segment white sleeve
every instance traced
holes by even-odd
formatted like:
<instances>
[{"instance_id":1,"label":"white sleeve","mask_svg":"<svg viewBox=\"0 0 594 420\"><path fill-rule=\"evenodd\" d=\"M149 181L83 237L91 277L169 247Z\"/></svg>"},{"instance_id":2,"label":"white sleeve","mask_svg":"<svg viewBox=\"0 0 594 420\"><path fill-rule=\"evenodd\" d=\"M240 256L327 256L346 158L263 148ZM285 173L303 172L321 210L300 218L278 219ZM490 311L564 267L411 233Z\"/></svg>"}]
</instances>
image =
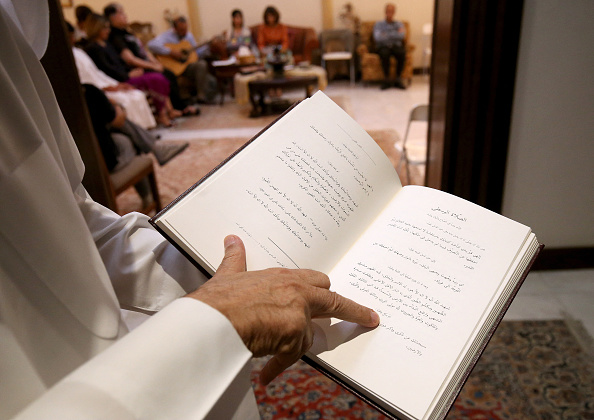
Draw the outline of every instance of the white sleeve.
<instances>
[{"instance_id":1,"label":"white sleeve","mask_svg":"<svg viewBox=\"0 0 594 420\"><path fill-rule=\"evenodd\" d=\"M139 213L130 213L122 217L89 198L82 187L76 192L79 206L109 275L121 306L127 308L137 308L147 311L158 311L175 299L193 291L206 281L206 277L160 234L149 224L147 216Z\"/></svg>"},{"instance_id":2,"label":"white sleeve","mask_svg":"<svg viewBox=\"0 0 594 420\"><path fill-rule=\"evenodd\" d=\"M191 298L183 298L175 301L129 334L60 381L34 403L26 408L16 419L58 418L62 420L75 419L176 419L231 418L237 407L251 391L249 376L249 362L251 355L229 321L219 312L207 305ZM257 415L252 393L252 415Z\"/></svg>"}]
</instances>

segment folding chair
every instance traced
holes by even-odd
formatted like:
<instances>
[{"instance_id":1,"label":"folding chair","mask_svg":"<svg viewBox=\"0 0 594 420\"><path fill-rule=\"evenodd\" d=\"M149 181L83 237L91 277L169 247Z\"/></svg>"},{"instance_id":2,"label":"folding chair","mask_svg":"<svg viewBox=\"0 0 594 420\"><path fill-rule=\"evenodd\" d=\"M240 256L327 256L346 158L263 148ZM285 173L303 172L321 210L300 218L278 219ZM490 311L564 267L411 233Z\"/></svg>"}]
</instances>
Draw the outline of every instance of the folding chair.
<instances>
[{"instance_id":1,"label":"folding chair","mask_svg":"<svg viewBox=\"0 0 594 420\"><path fill-rule=\"evenodd\" d=\"M414 122L428 122L428 114L429 106L425 104L415 106L411 111L404 138L401 143L396 142L394 146L400 153L400 159L397 165L397 171L399 171L404 162L406 166L407 183L410 183L410 165L424 165L427 159L413 160L409 158L406 145L407 143L411 125Z\"/></svg>"}]
</instances>

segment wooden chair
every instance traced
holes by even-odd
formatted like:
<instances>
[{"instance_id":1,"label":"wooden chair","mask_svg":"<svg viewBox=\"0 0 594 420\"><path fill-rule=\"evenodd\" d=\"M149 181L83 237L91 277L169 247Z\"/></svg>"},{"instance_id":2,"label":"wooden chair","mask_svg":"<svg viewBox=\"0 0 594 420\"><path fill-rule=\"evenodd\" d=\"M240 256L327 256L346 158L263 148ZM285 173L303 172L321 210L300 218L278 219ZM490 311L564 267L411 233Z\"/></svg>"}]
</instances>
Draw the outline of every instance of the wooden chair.
<instances>
[{"instance_id":1,"label":"wooden chair","mask_svg":"<svg viewBox=\"0 0 594 420\"><path fill-rule=\"evenodd\" d=\"M87 106L83 94L71 47L69 43L61 7L58 0L49 0L50 20L50 37L47 50L41 61L52 85L64 117L72 134L85 165L85 174L83 180L83 185L92 198L99 203L117 212L116 197L130 186L134 185L144 177L149 177L154 203L140 210L145 213L161 210L161 204L156 181L152 158L148 155L137 156L130 164L116 173L110 174L106 165L93 129Z\"/></svg>"},{"instance_id":2,"label":"wooden chair","mask_svg":"<svg viewBox=\"0 0 594 420\"><path fill-rule=\"evenodd\" d=\"M158 212L162 209L162 207L157 185L153 159L148 154L136 155L131 162L119 171L110 174L110 178L114 201L113 210L118 213L117 196L146 177L148 178L153 198L153 201L140 210L143 213L148 214L153 211Z\"/></svg>"},{"instance_id":3,"label":"wooden chair","mask_svg":"<svg viewBox=\"0 0 594 420\"><path fill-rule=\"evenodd\" d=\"M145 46L149 41L155 37L153 30L153 26L152 23L146 22L141 22L135 21L131 22L129 26L132 33L138 37Z\"/></svg>"}]
</instances>

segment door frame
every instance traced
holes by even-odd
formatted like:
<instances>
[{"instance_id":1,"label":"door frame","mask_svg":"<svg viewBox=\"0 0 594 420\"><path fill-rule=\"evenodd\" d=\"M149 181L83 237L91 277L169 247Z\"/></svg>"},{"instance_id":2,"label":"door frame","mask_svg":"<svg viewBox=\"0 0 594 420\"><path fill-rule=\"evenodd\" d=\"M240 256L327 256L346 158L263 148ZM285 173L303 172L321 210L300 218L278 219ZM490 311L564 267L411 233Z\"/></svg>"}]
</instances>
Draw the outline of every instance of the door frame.
<instances>
[{"instance_id":1,"label":"door frame","mask_svg":"<svg viewBox=\"0 0 594 420\"><path fill-rule=\"evenodd\" d=\"M451 193L497 212L501 212L518 53L524 0L488 0L484 1L460 0L435 0L430 92L430 118L427 153L426 185Z\"/></svg>"}]
</instances>

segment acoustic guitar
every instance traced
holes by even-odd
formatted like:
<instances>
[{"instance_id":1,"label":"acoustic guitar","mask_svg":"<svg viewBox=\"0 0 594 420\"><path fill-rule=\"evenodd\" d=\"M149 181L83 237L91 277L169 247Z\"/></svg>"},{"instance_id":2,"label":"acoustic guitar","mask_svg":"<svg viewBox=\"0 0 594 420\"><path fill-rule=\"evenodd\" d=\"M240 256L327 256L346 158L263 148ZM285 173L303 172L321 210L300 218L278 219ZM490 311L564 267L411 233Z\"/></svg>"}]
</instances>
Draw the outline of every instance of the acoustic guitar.
<instances>
[{"instance_id":1,"label":"acoustic guitar","mask_svg":"<svg viewBox=\"0 0 594 420\"><path fill-rule=\"evenodd\" d=\"M156 55L156 58L160 61L163 66L173 72L176 76L180 76L186 69L188 65L197 61L198 61L198 56L195 50L187 40L183 40L176 44L168 43L164 45L174 51L179 51L183 54L181 60L179 60L167 55Z\"/></svg>"}]
</instances>

